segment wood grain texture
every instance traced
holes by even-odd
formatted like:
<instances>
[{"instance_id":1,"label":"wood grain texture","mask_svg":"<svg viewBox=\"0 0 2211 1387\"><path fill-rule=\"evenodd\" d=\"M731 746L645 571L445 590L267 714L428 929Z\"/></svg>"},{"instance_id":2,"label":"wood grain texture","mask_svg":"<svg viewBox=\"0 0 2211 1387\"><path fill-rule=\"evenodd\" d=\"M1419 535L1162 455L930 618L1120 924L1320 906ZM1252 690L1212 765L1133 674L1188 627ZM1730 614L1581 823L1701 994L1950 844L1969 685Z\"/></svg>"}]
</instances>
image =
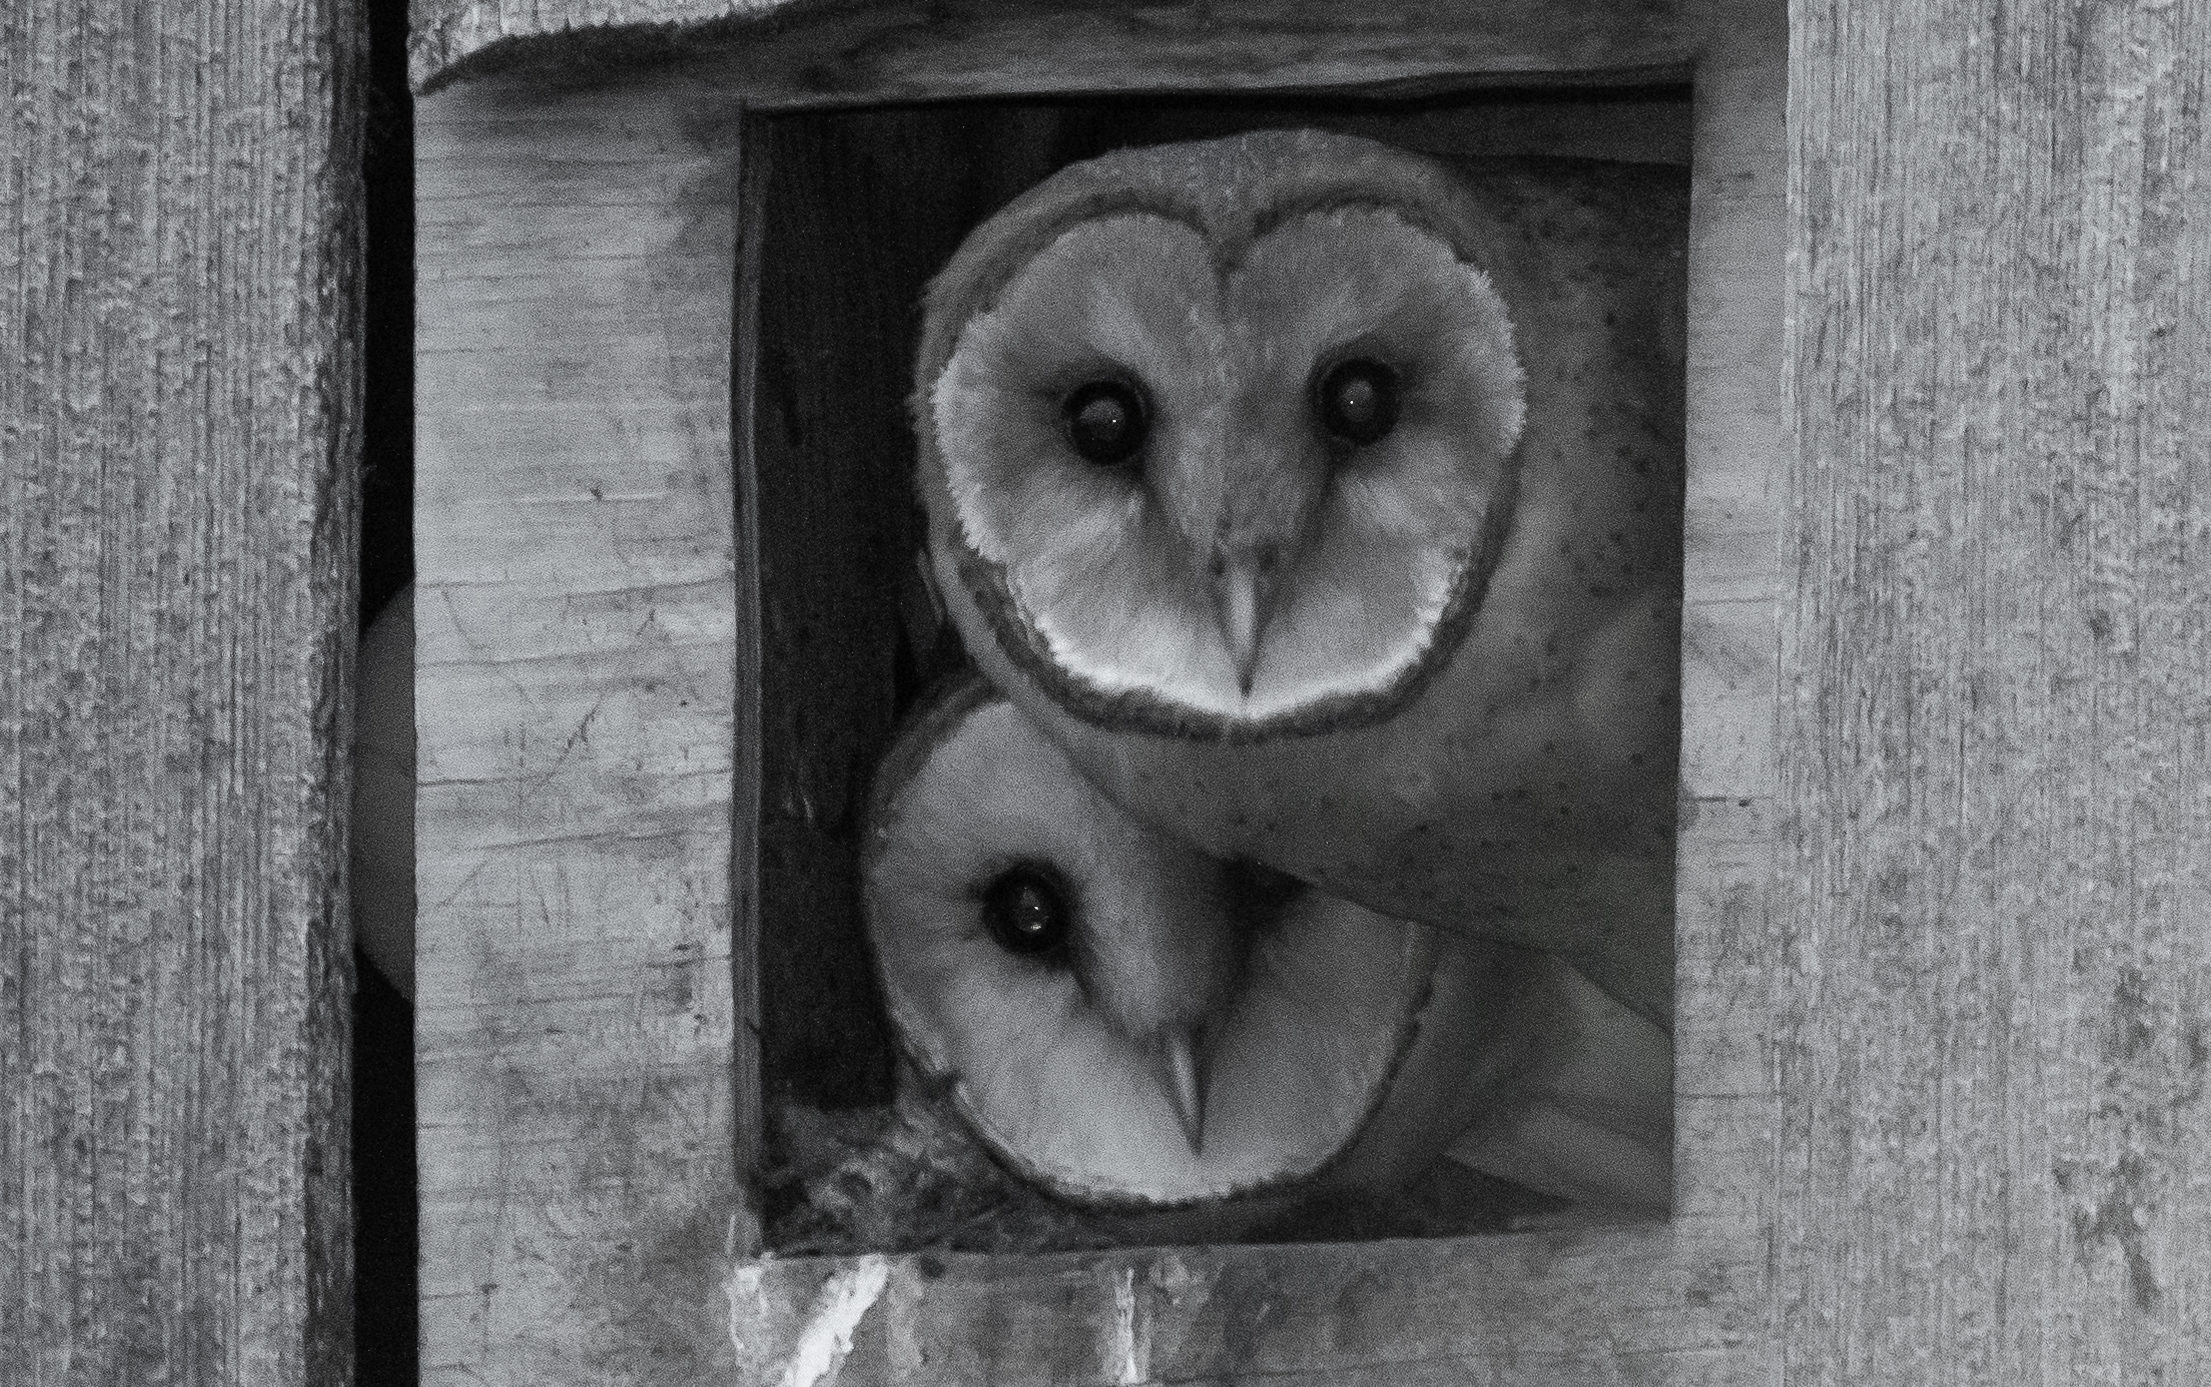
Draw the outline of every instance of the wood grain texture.
<instances>
[{"instance_id":1,"label":"wood grain texture","mask_svg":"<svg viewBox=\"0 0 2211 1387\"><path fill-rule=\"evenodd\" d=\"M362 27L348 0L116 8L77 0L16 0L0 11L0 200L12 222L0 246L0 1028L0 1369L9 1383L340 1384L351 1380L347 1004L352 963L343 901L354 602Z\"/></svg>"},{"instance_id":2,"label":"wood grain texture","mask_svg":"<svg viewBox=\"0 0 2211 1387\"><path fill-rule=\"evenodd\" d=\"M755 108L873 104L888 101L1051 92L1284 89L1386 82L1408 91L1433 83L1611 80L1625 74L1680 76L1697 60L1705 42L1701 6L1682 0L1576 5L1520 0L1474 5L1458 0L1396 0L1384 7L1357 10L1328 0L1215 0L1202 6L1101 4L1091 0L890 0L862 5L814 6L775 0L415 0L411 73L421 90L501 68L538 73L683 71L744 92Z\"/></svg>"},{"instance_id":3,"label":"wood grain texture","mask_svg":"<svg viewBox=\"0 0 2211 1387\"><path fill-rule=\"evenodd\" d=\"M695 125L680 92L585 89L534 93L470 87L418 105L417 998L424 1382L710 1382L728 1370L718 1269L749 1236L737 1227L733 1067L738 983L731 962L732 858L732 765L738 648L729 421L736 163L714 124Z\"/></svg>"},{"instance_id":4,"label":"wood grain texture","mask_svg":"<svg viewBox=\"0 0 2211 1387\"><path fill-rule=\"evenodd\" d=\"M1287 6L1186 12L935 6L926 25L893 6L732 31L710 64L627 74L522 70L448 88L422 104L425 578L457 615L442 634L424 623L422 802L425 1374L432 1382L1767 1383L1774 1357L1774 629L1784 421L1780 392L1786 24L1780 6L1752 0L1693 8L1389 6L1321 30L1318 10ZM756 1153L748 1025L755 983L728 933L753 878L757 689L765 602L728 504L730 301L757 302L757 277L739 278L726 188L739 174L727 109L1068 89L1296 89L1335 81L1424 83L1441 71L1640 70L1694 64L1677 1196L1666 1226L1372 1245L1136 1251L1086 1257L757 1259L736 1176ZM734 400L744 435L772 409L750 361ZM634 635L647 608L681 616L671 649ZM749 497L734 511L741 538L778 520ZM662 993L663 963L691 955L682 1001Z\"/></svg>"},{"instance_id":5,"label":"wood grain texture","mask_svg":"<svg viewBox=\"0 0 2211 1387\"><path fill-rule=\"evenodd\" d=\"M1790 1382L2178 1383L2211 1380L2211 1116L2203 1103L2211 996L2211 767L2203 732L2211 716L2211 500L2201 431L2211 412L2205 102L2211 19L2200 6L1992 9L1942 2L1891 11L1820 0L1799 7L1791 99L1795 430L1784 629L1785 984L1779 1014L1783 1110L1777 1255Z\"/></svg>"},{"instance_id":6,"label":"wood grain texture","mask_svg":"<svg viewBox=\"0 0 2211 1387\"><path fill-rule=\"evenodd\" d=\"M642 5L623 0L411 0L409 28L410 54L418 86L430 85L448 68L481 53L497 53L539 39L584 35L597 39L613 39L626 30L641 47L684 30L735 17L772 12L790 0L650 0Z\"/></svg>"}]
</instances>

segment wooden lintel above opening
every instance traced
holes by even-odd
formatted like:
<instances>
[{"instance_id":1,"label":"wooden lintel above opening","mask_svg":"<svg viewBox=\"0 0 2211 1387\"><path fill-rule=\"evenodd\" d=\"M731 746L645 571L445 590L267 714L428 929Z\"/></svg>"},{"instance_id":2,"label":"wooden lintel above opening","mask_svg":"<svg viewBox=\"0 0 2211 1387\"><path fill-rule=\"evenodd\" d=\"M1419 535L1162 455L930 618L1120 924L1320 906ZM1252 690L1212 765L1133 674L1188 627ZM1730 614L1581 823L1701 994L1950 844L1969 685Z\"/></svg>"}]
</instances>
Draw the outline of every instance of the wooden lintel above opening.
<instances>
[{"instance_id":1,"label":"wooden lintel above opening","mask_svg":"<svg viewBox=\"0 0 2211 1387\"><path fill-rule=\"evenodd\" d=\"M792 0L415 0L410 75L421 92L491 71L526 69L552 82L596 83L616 75L665 70L739 91L754 107L801 108L968 96L1179 89L1276 90L1387 83L1417 91L1422 80L1446 80L1462 90L1472 72L1507 83L1674 81L1689 74L1709 29L1700 0L1619 0L1576 6L1517 0L1474 6L1455 0L1402 0L1352 11L1336 0L1225 0L1205 5L1107 6L1075 0L887 0L831 5Z\"/></svg>"}]
</instances>

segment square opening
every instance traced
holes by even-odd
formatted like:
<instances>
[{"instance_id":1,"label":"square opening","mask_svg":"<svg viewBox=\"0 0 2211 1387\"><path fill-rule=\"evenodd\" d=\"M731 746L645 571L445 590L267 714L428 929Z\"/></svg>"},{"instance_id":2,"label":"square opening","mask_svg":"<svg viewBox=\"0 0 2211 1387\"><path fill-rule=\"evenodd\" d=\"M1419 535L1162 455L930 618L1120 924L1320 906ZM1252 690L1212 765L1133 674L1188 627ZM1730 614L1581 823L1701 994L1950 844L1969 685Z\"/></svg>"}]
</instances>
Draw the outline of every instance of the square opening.
<instances>
[{"instance_id":1,"label":"square opening","mask_svg":"<svg viewBox=\"0 0 2211 1387\"><path fill-rule=\"evenodd\" d=\"M1307 125L1362 136L1442 161L1479 184L1545 187L1582 212L1572 229L1547 224L1546 203L1521 210L1531 242L1586 240L1566 257L1578 302L1633 318L1650 340L1623 395L1653 434L1670 440L1637 511L1664 542L1638 561L1666 570L1678 654L1690 94L1686 85L1243 98L1187 97L1004 100L750 117L744 137L736 366L739 495L757 532L759 806L755 900L759 1123L760 1149L746 1154L768 1249L779 1254L930 1250L1026 1252L1184 1241L1287 1241L1475 1234L1594 1213L1587 1207L1449 1158L1388 1190L1274 1199L1237 1218L1213 1209L1086 1208L1041 1194L973 1139L942 1093L902 1075L861 912L860 849L874 774L923 692L964 662L955 633L938 622L916 562L925 540L909 404L924 289L972 229L1055 170L1115 149ZM1679 707L1669 706L1677 740L1648 771L1674 797ZM1671 1103L1656 1143L1670 1150ZM1570 1125L1542 1140L1580 1142Z\"/></svg>"}]
</instances>

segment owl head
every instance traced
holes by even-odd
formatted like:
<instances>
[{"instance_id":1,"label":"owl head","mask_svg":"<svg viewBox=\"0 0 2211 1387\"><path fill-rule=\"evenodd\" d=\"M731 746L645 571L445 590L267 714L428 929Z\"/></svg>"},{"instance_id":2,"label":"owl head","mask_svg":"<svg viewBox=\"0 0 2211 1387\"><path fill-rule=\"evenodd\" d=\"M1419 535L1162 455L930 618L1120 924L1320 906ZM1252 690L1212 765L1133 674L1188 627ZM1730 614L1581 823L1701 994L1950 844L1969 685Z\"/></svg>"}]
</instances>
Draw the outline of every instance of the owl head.
<instances>
[{"instance_id":1,"label":"owl head","mask_svg":"<svg viewBox=\"0 0 2211 1387\"><path fill-rule=\"evenodd\" d=\"M1119 152L1060 171L975 231L930 288L914 401L936 577L961 597L952 606L1068 709L1113 725L1237 737L1383 718L1413 695L1462 634L1479 600L1510 510L1525 394L1509 316L1485 264L1499 240L1489 217L1440 164L1361 139L1302 129Z\"/></svg>"},{"instance_id":2,"label":"owl head","mask_svg":"<svg viewBox=\"0 0 2211 1387\"><path fill-rule=\"evenodd\" d=\"M1136 823L1095 791L1054 744L1005 698L978 680L924 708L878 773L863 854L863 902L887 1008L902 1049L1008 1167L1077 1203L1171 1208L1299 1185L1322 1175L1379 1184L1403 1178L1437 1156L1476 1111L1513 1087L1527 1054L1525 966L1505 950L1442 950L1435 932L1209 856Z\"/></svg>"}]
</instances>

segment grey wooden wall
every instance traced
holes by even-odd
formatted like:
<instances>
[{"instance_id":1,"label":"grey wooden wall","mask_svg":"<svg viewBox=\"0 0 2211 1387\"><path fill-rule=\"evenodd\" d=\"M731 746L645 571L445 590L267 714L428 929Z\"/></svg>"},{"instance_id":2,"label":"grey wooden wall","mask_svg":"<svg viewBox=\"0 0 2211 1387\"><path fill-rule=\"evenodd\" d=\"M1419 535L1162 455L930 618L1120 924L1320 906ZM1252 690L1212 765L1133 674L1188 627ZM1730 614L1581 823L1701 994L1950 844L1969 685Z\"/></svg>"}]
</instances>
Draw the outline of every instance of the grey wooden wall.
<instances>
[{"instance_id":1,"label":"grey wooden wall","mask_svg":"<svg viewBox=\"0 0 2211 1387\"><path fill-rule=\"evenodd\" d=\"M231 0L113 5L101 0L8 0L0 15L0 534L0 1382L28 1384L343 1384L350 1376L346 1001L350 969L341 891L353 624L360 32L350 0Z\"/></svg>"}]
</instances>

